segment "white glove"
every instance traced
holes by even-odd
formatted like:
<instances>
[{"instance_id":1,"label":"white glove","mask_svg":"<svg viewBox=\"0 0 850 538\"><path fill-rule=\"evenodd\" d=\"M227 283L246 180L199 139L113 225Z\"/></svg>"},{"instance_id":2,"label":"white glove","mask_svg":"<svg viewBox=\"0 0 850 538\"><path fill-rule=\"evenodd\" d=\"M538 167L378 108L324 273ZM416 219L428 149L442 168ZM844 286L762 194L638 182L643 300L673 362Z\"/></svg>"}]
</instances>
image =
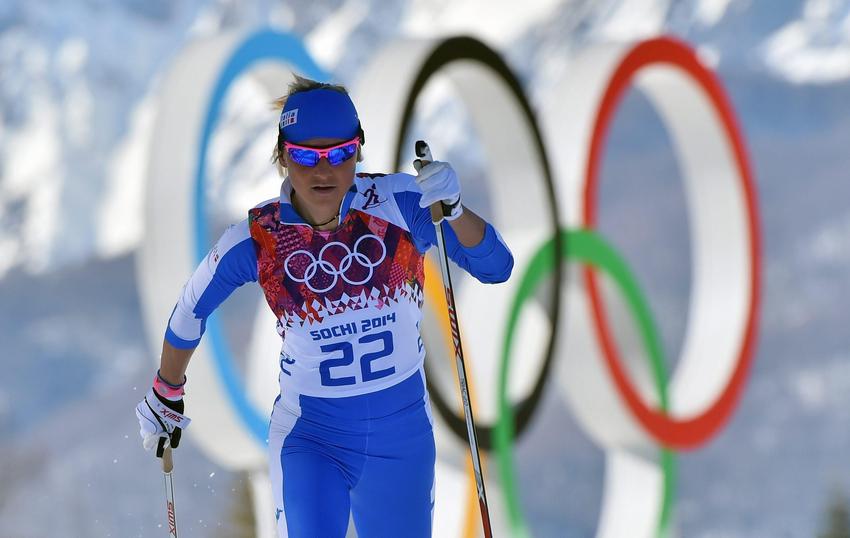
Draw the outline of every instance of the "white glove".
<instances>
[{"instance_id":1,"label":"white glove","mask_svg":"<svg viewBox=\"0 0 850 538\"><path fill-rule=\"evenodd\" d=\"M445 220L454 220L462 214L463 208L460 202L460 184L456 174L449 163L438 161L433 161L421 168L416 178L416 182L422 192L422 196L419 202L420 207L427 208L436 202L442 202Z\"/></svg>"},{"instance_id":2,"label":"white glove","mask_svg":"<svg viewBox=\"0 0 850 538\"><path fill-rule=\"evenodd\" d=\"M175 449L179 444L183 428L188 426L191 420L183 414L184 404L182 397L175 401L164 398L158 394L151 388L143 399L136 407L136 413L140 426L140 435L143 441L143 446L147 451L157 447L157 457L161 457L166 444Z\"/></svg>"}]
</instances>

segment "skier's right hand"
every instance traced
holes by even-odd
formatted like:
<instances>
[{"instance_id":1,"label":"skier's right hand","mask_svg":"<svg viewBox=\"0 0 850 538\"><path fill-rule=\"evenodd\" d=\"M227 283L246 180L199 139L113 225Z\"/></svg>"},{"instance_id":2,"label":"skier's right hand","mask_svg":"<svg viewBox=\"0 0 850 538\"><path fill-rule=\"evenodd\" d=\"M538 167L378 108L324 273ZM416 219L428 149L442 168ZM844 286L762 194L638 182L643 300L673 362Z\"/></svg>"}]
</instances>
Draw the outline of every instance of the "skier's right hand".
<instances>
[{"instance_id":1,"label":"skier's right hand","mask_svg":"<svg viewBox=\"0 0 850 538\"><path fill-rule=\"evenodd\" d=\"M463 207L460 202L461 194L461 187L457 175L449 163L438 161L432 161L422 166L422 161L417 159L419 163L418 174L416 178L416 182L422 193L419 203L420 207L427 208L437 202L442 202L444 216L447 221L456 220L463 212Z\"/></svg>"},{"instance_id":2,"label":"skier's right hand","mask_svg":"<svg viewBox=\"0 0 850 538\"><path fill-rule=\"evenodd\" d=\"M167 442L172 448L178 448L183 429L189 425L190 419L184 415L183 386L185 382L180 385L171 385L164 380L158 372L153 385L144 398L136 407L136 415L139 421L143 447L147 450L156 447L156 457L162 457Z\"/></svg>"}]
</instances>

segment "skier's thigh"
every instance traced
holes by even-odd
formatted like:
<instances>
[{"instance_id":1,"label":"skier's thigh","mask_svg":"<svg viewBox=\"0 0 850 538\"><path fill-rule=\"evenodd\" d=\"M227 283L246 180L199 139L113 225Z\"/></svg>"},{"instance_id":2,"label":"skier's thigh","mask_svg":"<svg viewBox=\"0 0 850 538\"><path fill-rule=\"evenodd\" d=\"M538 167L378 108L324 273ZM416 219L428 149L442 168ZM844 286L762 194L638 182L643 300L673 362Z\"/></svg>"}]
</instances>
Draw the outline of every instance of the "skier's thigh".
<instances>
[{"instance_id":1,"label":"skier's thigh","mask_svg":"<svg viewBox=\"0 0 850 538\"><path fill-rule=\"evenodd\" d=\"M348 484L336 463L325 455L309 452L288 453L284 450L283 461L283 504L288 538L313 538L318 537L341 538L345 536L348 524L350 508Z\"/></svg>"},{"instance_id":2,"label":"skier's thigh","mask_svg":"<svg viewBox=\"0 0 850 538\"><path fill-rule=\"evenodd\" d=\"M359 536L366 538L386 538L403 536L411 538L425 538L431 536L435 454L433 435L421 435L395 456L368 456L361 478L351 493L352 516Z\"/></svg>"}]
</instances>

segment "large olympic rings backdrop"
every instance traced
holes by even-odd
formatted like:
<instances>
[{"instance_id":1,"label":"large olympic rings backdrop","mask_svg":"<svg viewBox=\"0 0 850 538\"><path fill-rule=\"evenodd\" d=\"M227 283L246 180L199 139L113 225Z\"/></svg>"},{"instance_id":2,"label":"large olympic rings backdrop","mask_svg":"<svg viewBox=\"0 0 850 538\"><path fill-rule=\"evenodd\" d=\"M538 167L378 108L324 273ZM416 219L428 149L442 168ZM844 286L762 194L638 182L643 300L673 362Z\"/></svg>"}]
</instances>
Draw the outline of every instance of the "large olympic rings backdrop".
<instances>
[{"instance_id":1,"label":"large olympic rings backdrop","mask_svg":"<svg viewBox=\"0 0 850 538\"><path fill-rule=\"evenodd\" d=\"M498 459L498 472L486 472L488 485L497 485L503 495L490 495L495 527L520 535L527 532L515 484L512 446L525 430L553 371L561 394L591 438L606 452L606 477L597 537L664 535L673 506L674 449L696 448L717 433L740 399L756 340L760 284L760 237L755 190L741 134L720 83L685 43L667 38L581 50L538 121L516 77L496 52L472 38L395 41L374 57L352 90L370 143L362 170L393 171L412 159L405 146L418 95L433 78L447 79L466 107L487 154L493 220L516 256L514 276L504 286L483 286L460 280L457 299L482 445ZM161 346L164 324L183 283L211 246L203 193L207 172L207 149L230 84L240 77L254 77L271 99L283 92L292 70L323 81L332 78L313 61L300 40L290 35L266 31L197 42L178 56L164 81L152 143L146 199L147 230L138 261L146 325L153 350ZM651 311L625 261L596 230L598 172L608 129L622 95L632 85L642 91L657 110L670 135L680 163L690 215L692 270L688 323L677 370L668 377ZM253 373L246 382L238 375L225 334L213 317L190 366L193 427L189 430L209 457L232 468L263 469L267 419L276 391L278 337L267 315L258 314L249 359ZM474 483L466 470L465 425L453 398L457 384L448 376L451 352L438 273L430 266L423 331L438 444L437 491L434 519L436 535L471 535L477 520ZM642 344L633 349L615 341L613 320L625 320L640 334ZM652 382L645 386L629 377L625 364L647 371ZM562 140L559 153L550 160L544 140ZM345 268L323 267L320 257L311 268L342 273ZM353 253L349 261L370 264ZM502 340L491 338L502 327Z\"/></svg>"}]
</instances>

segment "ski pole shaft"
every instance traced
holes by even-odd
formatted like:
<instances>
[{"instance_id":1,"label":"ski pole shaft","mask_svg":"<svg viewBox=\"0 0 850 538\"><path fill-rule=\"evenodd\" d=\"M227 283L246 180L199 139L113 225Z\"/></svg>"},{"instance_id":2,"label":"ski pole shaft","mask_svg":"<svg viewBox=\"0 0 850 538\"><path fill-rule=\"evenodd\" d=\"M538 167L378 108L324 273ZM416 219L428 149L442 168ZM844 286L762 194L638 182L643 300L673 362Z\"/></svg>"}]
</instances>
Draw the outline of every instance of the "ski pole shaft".
<instances>
[{"instance_id":1,"label":"ski pole shaft","mask_svg":"<svg viewBox=\"0 0 850 538\"><path fill-rule=\"evenodd\" d=\"M162 457L162 465L165 483L167 515L167 520L169 531L169 536L173 538L178 538L172 478L173 465L172 448L168 445L164 450Z\"/></svg>"},{"instance_id":2,"label":"ski pole shaft","mask_svg":"<svg viewBox=\"0 0 850 538\"><path fill-rule=\"evenodd\" d=\"M442 278L448 309L448 313L454 346L455 360L460 387L463 406L474 473L476 481L479 504L485 538L491 538L492 534L488 507L476 432L467 379L458 320L443 233L441 223L444 217L443 213L442 202L438 201L430 206L431 216L436 229L437 245ZM416 141L415 150L418 164L414 163L418 171L423 166L433 160L429 147L425 141Z\"/></svg>"}]
</instances>

